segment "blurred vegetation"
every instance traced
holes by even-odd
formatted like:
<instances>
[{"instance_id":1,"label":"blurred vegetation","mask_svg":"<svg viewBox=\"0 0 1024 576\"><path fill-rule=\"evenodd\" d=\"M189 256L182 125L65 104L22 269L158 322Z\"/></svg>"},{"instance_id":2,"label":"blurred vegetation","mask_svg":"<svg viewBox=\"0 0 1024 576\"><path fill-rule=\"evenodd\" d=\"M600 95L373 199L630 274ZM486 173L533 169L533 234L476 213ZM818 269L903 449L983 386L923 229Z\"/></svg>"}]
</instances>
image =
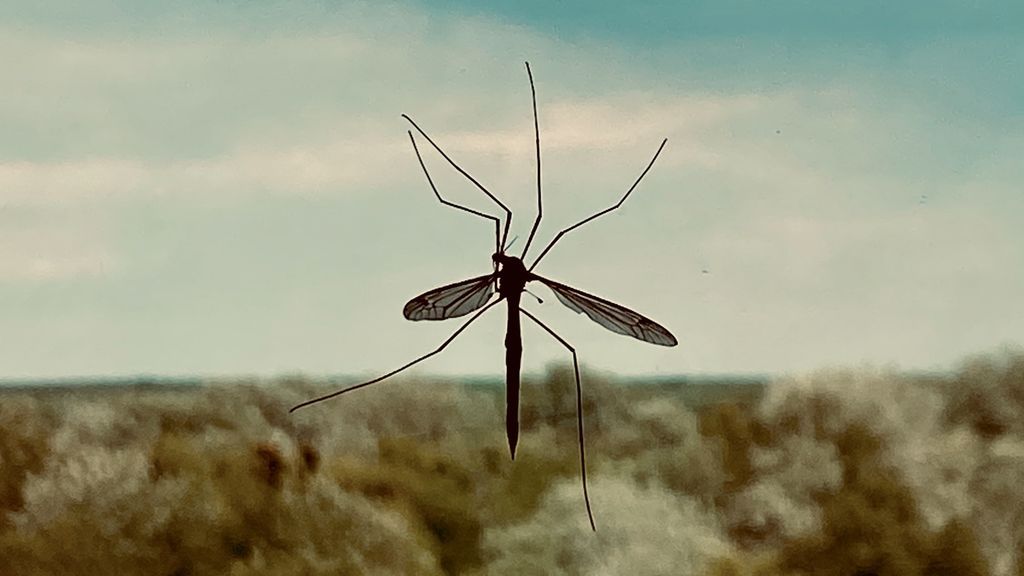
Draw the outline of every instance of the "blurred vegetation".
<instances>
[{"instance_id":1,"label":"blurred vegetation","mask_svg":"<svg viewBox=\"0 0 1024 576\"><path fill-rule=\"evenodd\" d=\"M584 371L588 469L598 533L590 533L579 480L575 387L570 366L559 366L523 383L522 438L515 462L510 459L504 437L502 388L432 379L397 381L289 415L286 409L327 385L300 377L190 385L0 388L0 574L30 575L115 573L177 576L283 574L703 574L713 576L1024 575L1024 353L1006 351L967 360L954 374L910 375L871 369L828 371L775 381L631 382Z\"/></svg>"}]
</instances>

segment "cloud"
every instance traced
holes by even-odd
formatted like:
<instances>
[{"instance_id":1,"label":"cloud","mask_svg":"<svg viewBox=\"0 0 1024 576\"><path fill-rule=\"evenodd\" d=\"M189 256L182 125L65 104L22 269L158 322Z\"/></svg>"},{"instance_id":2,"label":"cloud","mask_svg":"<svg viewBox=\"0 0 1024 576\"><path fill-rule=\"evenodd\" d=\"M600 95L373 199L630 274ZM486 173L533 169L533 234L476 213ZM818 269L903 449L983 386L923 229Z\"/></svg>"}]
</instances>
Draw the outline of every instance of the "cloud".
<instances>
[{"instance_id":1,"label":"cloud","mask_svg":"<svg viewBox=\"0 0 1024 576\"><path fill-rule=\"evenodd\" d=\"M31 217L19 222L0 213L3 232L0 236L0 283L35 283L99 277L117 272L120 265L120 260L115 246L109 237L101 220L91 220L66 214L51 217L48 221L34 221Z\"/></svg>"},{"instance_id":2,"label":"cloud","mask_svg":"<svg viewBox=\"0 0 1024 576\"><path fill-rule=\"evenodd\" d=\"M255 190L284 195L334 195L405 184L418 176L410 146L402 131L409 129L394 113L360 118L320 109L306 112L321 122L310 132L283 123L256 134L234 133L233 139L202 155L183 152L169 156L141 154L133 146L101 153L82 151L62 157L13 160L0 164L0 184L5 204L39 206L111 201L157 195L203 196L246 193ZM701 138L711 132L724 130L739 118L770 105L766 98L748 95L726 96L656 94L634 91L604 99L586 96L541 102L542 141L545 158L562 173L582 173L582 165L641 149L647 155L664 137L672 137L671 148L661 164L720 167L727 152L703 143ZM496 179L527 176L533 171L533 141L531 117L507 110L470 129L446 128L446 116L426 105L422 123L434 139L451 154L497 171ZM170 61L192 62L196 47L185 45L180 54L163 46L158 54ZM299 37L294 47L285 41L274 42L285 54L320 45ZM212 135L210 126L198 124L194 134L201 150ZM445 99L470 101L486 96L490 91L482 86L472 95L454 93ZM421 138L421 150L431 163L436 155ZM122 55L115 53L107 65L116 68ZM92 81L82 78L81 90L88 91ZM398 164L409 168L398 173L390 168ZM230 50L244 50L245 45L230 46ZM299 113L301 125L310 121ZM232 51L225 56L233 58L241 55ZM623 166L638 173L639 166Z\"/></svg>"},{"instance_id":3,"label":"cloud","mask_svg":"<svg viewBox=\"0 0 1024 576\"><path fill-rule=\"evenodd\" d=\"M447 336L422 325L407 335L399 314L386 317L417 290L479 271L467 257L488 250L486 225L436 205L417 165L399 113L409 113L446 150L514 209L513 235L526 236L536 207L532 114L524 58L532 61L542 130L545 216L534 247L577 220L614 203L636 178L664 137L670 140L658 163L622 210L567 238L543 263L545 274L637 308L677 331L685 346L669 351L634 348L588 324L565 324L572 343L621 370L776 370L863 358L913 357L918 364L991 344L986 334L1020 334L1009 323L1024 279L1011 263L1024 248L1011 216L1019 211L1021 138L1013 122L992 126L936 91L914 91L915 68L867 49L838 69L834 53L794 47L750 57L751 47L711 37L659 55L596 37L571 39L491 18L403 5L306 6L280 13L264 4L247 9L202 7L179 15L154 8L113 15L94 27L71 21L0 25L0 66L13 89L0 96L0 231L0 274L10 283L70 282L111 275L109 291L63 299L60 317L101 348L118 348L124 355L102 370L116 371L118 361L176 370L159 346L180 345L189 370L274 370L281 366L344 371L373 370L390 358L356 329L399 331L393 350ZM426 163L445 197L486 210L494 207L421 141ZM494 372L489 345L470 341L462 354L429 365L453 372ZM12 370L30 373L62 371L42 356L9 351ZM59 317L25 309L21 326L52 333ZM543 342L526 354L539 365L563 352ZM268 354L270 326L297 336ZM234 341L231 354L210 354L213 339ZM137 337L155 325L165 326L165 341ZM933 52L915 44L914 67ZM51 357L71 358L71 351L56 345ZM185 340L200 322L206 338Z\"/></svg>"}]
</instances>

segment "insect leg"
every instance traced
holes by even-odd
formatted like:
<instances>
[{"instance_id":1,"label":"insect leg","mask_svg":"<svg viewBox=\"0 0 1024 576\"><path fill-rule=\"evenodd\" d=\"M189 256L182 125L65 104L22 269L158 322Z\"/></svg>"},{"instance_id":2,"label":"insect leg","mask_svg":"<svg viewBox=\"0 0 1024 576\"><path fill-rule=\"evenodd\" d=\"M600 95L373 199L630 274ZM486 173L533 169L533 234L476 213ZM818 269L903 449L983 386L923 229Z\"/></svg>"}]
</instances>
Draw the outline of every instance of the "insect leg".
<instances>
[{"instance_id":1,"label":"insect leg","mask_svg":"<svg viewBox=\"0 0 1024 576\"><path fill-rule=\"evenodd\" d=\"M541 174L541 162L540 145L539 126L537 110L536 95L532 73L528 62L526 62L526 66L530 82L533 108L533 113L535 132L536 153L537 175L537 188L538 212L520 259L525 259L533 238L540 223L542 218Z\"/></svg>"},{"instance_id":2,"label":"insect leg","mask_svg":"<svg viewBox=\"0 0 1024 576\"><path fill-rule=\"evenodd\" d=\"M406 119L434 148L439 153L445 158L451 166L468 179L487 196L506 212L506 216L505 225L498 251L503 251L508 235L512 216L512 211L478 181L472 176L458 165L407 115L402 114L402 117Z\"/></svg>"},{"instance_id":3,"label":"insect leg","mask_svg":"<svg viewBox=\"0 0 1024 576\"><path fill-rule=\"evenodd\" d=\"M660 145L652 159L642 173L619 201L615 205L596 213L559 232L549 243L529 268L529 271L532 271L553 246L567 233L591 221L620 207L648 172L651 168L667 142L667 137Z\"/></svg>"},{"instance_id":4,"label":"insect leg","mask_svg":"<svg viewBox=\"0 0 1024 576\"><path fill-rule=\"evenodd\" d=\"M502 297L486 306L475 314L461 326L446 340L436 349L410 362L395 370L367 382L351 386L313 399L302 402L289 409L290 413L307 406L342 395L349 392L378 383L418 363L439 353L445 348L461 333L473 322L484 313L495 305L502 301Z\"/></svg>"},{"instance_id":5,"label":"insect leg","mask_svg":"<svg viewBox=\"0 0 1024 576\"><path fill-rule=\"evenodd\" d=\"M475 210L446 200L441 196L434 183L423 160L411 131L408 131L416 156L430 186L438 200L443 204L493 221L495 226L496 244L496 251L500 248L499 244L500 240L500 220L495 216L483 213Z\"/></svg>"},{"instance_id":6,"label":"insect leg","mask_svg":"<svg viewBox=\"0 0 1024 576\"><path fill-rule=\"evenodd\" d=\"M588 516L592 530L597 531L590 502L586 474L586 468L583 421L582 393L577 355L575 349L570 344L528 311L520 308L521 312L550 334L571 352L573 359L576 393L577 424L581 473L582 484Z\"/></svg>"}]
</instances>

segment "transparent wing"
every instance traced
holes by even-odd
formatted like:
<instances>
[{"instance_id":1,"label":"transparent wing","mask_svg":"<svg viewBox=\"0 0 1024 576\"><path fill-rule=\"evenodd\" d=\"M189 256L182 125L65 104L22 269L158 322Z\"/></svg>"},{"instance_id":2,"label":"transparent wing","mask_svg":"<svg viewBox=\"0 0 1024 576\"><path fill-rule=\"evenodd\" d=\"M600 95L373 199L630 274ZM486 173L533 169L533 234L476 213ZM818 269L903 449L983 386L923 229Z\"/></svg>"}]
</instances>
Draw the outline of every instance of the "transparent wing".
<instances>
[{"instance_id":1,"label":"transparent wing","mask_svg":"<svg viewBox=\"0 0 1024 576\"><path fill-rule=\"evenodd\" d=\"M629 336L654 344L666 346L674 346L678 343L676 339L667 329L653 321L627 308L563 284L534 275L535 279L539 280L551 289L561 303L578 313L586 314L589 318L613 332Z\"/></svg>"},{"instance_id":2,"label":"transparent wing","mask_svg":"<svg viewBox=\"0 0 1024 576\"><path fill-rule=\"evenodd\" d=\"M490 299L494 292L494 274L487 275L473 278L434 289L412 299L404 306L403 313L405 318L416 321L421 320L441 320L463 316L484 306Z\"/></svg>"}]
</instances>

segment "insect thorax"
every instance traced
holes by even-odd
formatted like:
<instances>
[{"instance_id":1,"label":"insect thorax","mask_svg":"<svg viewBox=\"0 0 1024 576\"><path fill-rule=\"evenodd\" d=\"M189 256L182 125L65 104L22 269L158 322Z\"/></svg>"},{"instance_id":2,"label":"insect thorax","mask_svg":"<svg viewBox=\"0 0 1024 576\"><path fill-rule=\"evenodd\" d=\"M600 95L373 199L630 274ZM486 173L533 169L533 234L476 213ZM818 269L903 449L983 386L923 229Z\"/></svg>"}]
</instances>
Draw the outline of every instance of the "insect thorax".
<instances>
[{"instance_id":1,"label":"insect thorax","mask_svg":"<svg viewBox=\"0 0 1024 576\"><path fill-rule=\"evenodd\" d=\"M529 273L521 260L517 257L504 255L499 253L494 255L493 259L499 266L498 276L499 282L499 291L501 295L505 297L516 296L524 290L529 277Z\"/></svg>"}]
</instances>

